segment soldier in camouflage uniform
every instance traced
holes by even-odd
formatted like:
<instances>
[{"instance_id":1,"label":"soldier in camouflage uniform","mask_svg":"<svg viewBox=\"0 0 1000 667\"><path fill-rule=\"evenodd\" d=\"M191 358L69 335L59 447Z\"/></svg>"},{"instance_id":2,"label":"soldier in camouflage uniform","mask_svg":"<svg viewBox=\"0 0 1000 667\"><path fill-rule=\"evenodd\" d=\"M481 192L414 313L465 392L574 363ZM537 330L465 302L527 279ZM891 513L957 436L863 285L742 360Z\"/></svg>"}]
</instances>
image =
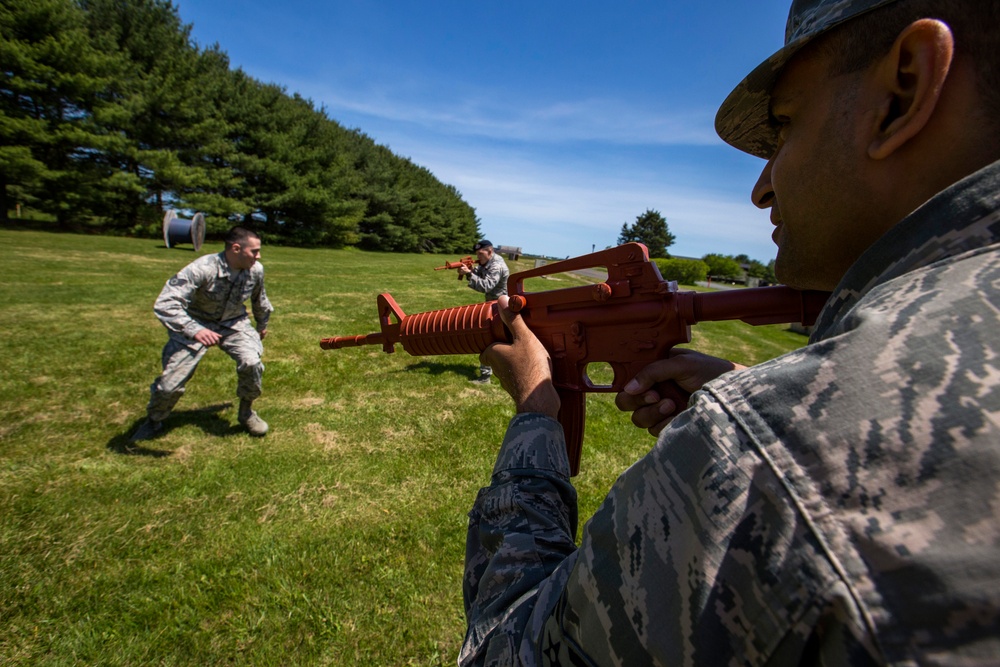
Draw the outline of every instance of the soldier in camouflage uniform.
<instances>
[{"instance_id":1,"label":"soldier in camouflage uniform","mask_svg":"<svg viewBox=\"0 0 1000 667\"><path fill-rule=\"evenodd\" d=\"M485 239L476 243L474 247L477 257L477 262L473 269L463 265L458 268L459 273L467 278L469 287L485 294L485 301L492 301L507 293L507 283L509 276L509 270L503 258L495 252L491 242ZM478 384L489 384L493 371L489 365L481 364L479 376L471 382Z\"/></svg>"},{"instance_id":2,"label":"soldier in camouflage uniform","mask_svg":"<svg viewBox=\"0 0 1000 667\"><path fill-rule=\"evenodd\" d=\"M263 341L273 308L265 293L263 265L258 262L261 244L259 236L250 230L236 226L227 233L223 252L196 259L167 281L154 305L155 314L167 329L169 337L162 354L163 373L152 383L147 411L148 418L132 437L133 442L149 439L162 432L164 421L185 391L185 387L208 348L218 344L237 364L237 396L241 399L237 419L253 436L264 436L269 427L252 408L253 401L261 395ZM247 299L251 302L256 328L251 324L244 303Z\"/></svg>"},{"instance_id":3,"label":"soldier in camouflage uniform","mask_svg":"<svg viewBox=\"0 0 1000 667\"><path fill-rule=\"evenodd\" d=\"M771 209L779 279L794 286L834 290L807 347L747 370L690 351L650 365L615 400L637 425L660 434L654 449L621 475L575 545L577 509L545 350L501 298L501 315L514 333L512 345L495 345L484 353L517 405L487 488L481 491L470 513L464 589L468 627L460 665L986 665L1000 662L1000 98L997 0L795 0L790 14L785 47L752 74L727 99L717 117L717 131L730 144L768 160L752 195L757 206ZM650 388L666 379L696 393L682 413Z\"/></svg>"}]
</instances>

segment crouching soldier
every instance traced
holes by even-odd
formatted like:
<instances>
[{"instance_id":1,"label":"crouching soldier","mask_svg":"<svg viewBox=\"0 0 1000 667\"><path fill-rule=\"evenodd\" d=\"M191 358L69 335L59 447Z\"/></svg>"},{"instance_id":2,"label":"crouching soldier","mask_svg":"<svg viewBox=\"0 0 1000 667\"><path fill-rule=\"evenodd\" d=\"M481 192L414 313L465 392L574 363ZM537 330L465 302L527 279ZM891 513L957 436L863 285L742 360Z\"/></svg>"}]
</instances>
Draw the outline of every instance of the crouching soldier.
<instances>
[{"instance_id":1,"label":"crouching soldier","mask_svg":"<svg viewBox=\"0 0 1000 667\"><path fill-rule=\"evenodd\" d=\"M169 338L162 352L163 373L151 384L146 420L131 438L132 443L149 439L162 432L164 421L185 391L185 387L208 348L218 344L237 364L237 395L240 400L238 420L252 436L264 436L269 426L252 408L253 401L261 395L264 366L261 359L268 321L273 309L264 289L264 268L259 262L261 240L255 232L236 225L227 233L224 250L218 254L202 256L192 262L167 281L154 305L154 313L168 330ZM244 303L250 300L256 327L251 324Z\"/></svg>"}]
</instances>

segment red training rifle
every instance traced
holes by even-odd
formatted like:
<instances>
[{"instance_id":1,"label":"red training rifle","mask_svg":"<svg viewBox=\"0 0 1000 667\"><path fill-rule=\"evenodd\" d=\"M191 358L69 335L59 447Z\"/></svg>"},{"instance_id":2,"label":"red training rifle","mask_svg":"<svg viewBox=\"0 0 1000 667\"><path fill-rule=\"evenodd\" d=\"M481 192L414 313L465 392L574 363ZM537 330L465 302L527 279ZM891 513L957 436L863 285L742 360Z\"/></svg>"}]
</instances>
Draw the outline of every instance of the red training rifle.
<instances>
[{"instance_id":1,"label":"red training rifle","mask_svg":"<svg viewBox=\"0 0 1000 667\"><path fill-rule=\"evenodd\" d=\"M463 265L472 270L475 260L470 256L466 256L455 262L446 262L445 265L439 267L435 267L434 270L457 269ZM458 280L462 280L467 275L460 273L458 275Z\"/></svg>"},{"instance_id":2,"label":"red training rifle","mask_svg":"<svg viewBox=\"0 0 1000 667\"><path fill-rule=\"evenodd\" d=\"M829 295L825 292L796 290L784 286L741 289L702 293L679 291L675 282L664 281L643 244L631 243L511 275L508 283L509 307L520 315L545 347L552 360L553 381L562 403L558 418L563 427L572 475L578 474L585 423L585 393L590 392L618 392L647 364L665 358L673 346L690 342L690 326L702 321L741 320L752 325L791 323L812 326ZM501 322L496 301L406 315L389 294L383 292L377 299L381 331L367 335L332 337L319 341L322 349L380 344L385 352L392 353L399 342L410 355L478 354L495 342L511 342L511 334ZM605 281L591 285L529 293L523 288L526 279L581 270L604 266L608 275ZM611 383L598 386L588 377L587 368L591 363L606 364L614 371ZM680 407L687 404L688 394L672 383L657 388L662 397L669 395Z\"/></svg>"}]
</instances>

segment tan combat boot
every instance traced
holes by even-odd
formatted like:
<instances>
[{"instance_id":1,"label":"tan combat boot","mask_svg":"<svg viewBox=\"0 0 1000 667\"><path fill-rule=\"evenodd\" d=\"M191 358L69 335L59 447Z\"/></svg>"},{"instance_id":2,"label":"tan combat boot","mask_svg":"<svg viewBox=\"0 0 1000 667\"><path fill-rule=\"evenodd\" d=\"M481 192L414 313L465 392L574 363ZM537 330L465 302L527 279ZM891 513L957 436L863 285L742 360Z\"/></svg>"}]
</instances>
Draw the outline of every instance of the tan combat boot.
<instances>
[{"instance_id":1,"label":"tan combat boot","mask_svg":"<svg viewBox=\"0 0 1000 667\"><path fill-rule=\"evenodd\" d=\"M250 435L257 437L264 436L268 431L269 427L267 423L262 419L258 415L252 408L252 400L241 399L239 408L238 419L239 423L245 427Z\"/></svg>"},{"instance_id":2,"label":"tan combat boot","mask_svg":"<svg viewBox=\"0 0 1000 667\"><path fill-rule=\"evenodd\" d=\"M129 442L134 443L153 439L162 434L164 429L162 421L155 421L151 419L147 419L136 431L130 438Z\"/></svg>"}]
</instances>

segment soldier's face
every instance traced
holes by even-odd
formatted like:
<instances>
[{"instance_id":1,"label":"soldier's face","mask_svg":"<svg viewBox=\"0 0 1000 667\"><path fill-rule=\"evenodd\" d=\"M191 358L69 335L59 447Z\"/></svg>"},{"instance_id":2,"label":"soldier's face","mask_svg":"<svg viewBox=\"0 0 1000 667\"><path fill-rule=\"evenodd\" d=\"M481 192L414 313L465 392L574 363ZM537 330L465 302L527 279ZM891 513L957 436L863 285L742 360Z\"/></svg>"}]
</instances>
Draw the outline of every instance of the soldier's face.
<instances>
[{"instance_id":1,"label":"soldier's face","mask_svg":"<svg viewBox=\"0 0 1000 667\"><path fill-rule=\"evenodd\" d=\"M479 264L484 265L487 263L492 256L493 252L492 248L484 247L476 251L478 262Z\"/></svg>"},{"instance_id":2,"label":"soldier's face","mask_svg":"<svg viewBox=\"0 0 1000 667\"><path fill-rule=\"evenodd\" d=\"M866 94L867 72L829 77L829 55L810 54L796 56L786 67L772 92L772 116L780 127L778 147L764 168L752 194L753 202L761 208L771 208L770 218L775 227L772 237L778 247L775 271L779 281L803 289L833 290L847 270L867 247L883 233L885 226L879 223L877 199L874 195L867 151L870 110Z\"/></svg>"},{"instance_id":3,"label":"soldier's face","mask_svg":"<svg viewBox=\"0 0 1000 667\"><path fill-rule=\"evenodd\" d=\"M231 264L232 268L239 270L245 270L251 268L258 260L260 256L261 241L252 237L247 239L245 243L237 243L232 245Z\"/></svg>"}]
</instances>

